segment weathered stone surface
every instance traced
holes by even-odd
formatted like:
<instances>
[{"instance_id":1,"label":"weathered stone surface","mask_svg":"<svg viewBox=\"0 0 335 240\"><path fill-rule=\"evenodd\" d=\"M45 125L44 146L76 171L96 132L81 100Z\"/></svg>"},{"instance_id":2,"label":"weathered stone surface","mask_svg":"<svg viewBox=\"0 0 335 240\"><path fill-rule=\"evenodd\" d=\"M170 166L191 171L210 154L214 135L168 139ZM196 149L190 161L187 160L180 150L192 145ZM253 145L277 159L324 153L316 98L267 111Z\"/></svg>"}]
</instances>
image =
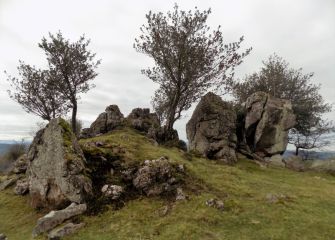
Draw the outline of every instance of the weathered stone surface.
<instances>
[{"instance_id":1,"label":"weathered stone surface","mask_svg":"<svg viewBox=\"0 0 335 240\"><path fill-rule=\"evenodd\" d=\"M237 141L236 132L236 114L232 107L228 102L224 102L220 97L210 92L203 97L197 106L186 126L187 137L189 142L189 149L196 151L211 159L217 159L229 163L233 163L237 161L235 150Z\"/></svg>"},{"instance_id":2,"label":"weathered stone surface","mask_svg":"<svg viewBox=\"0 0 335 240\"><path fill-rule=\"evenodd\" d=\"M0 234L0 240L7 240L7 239L6 235L5 235L1 233Z\"/></svg>"},{"instance_id":3,"label":"weathered stone surface","mask_svg":"<svg viewBox=\"0 0 335 240\"><path fill-rule=\"evenodd\" d=\"M124 118L123 114L120 111L117 105L109 105L105 110L105 112L101 113L98 117L91 125L89 129L90 130L85 130L85 134L89 133L89 135L93 136L109 132L114 129L118 127L122 126Z\"/></svg>"},{"instance_id":4,"label":"weathered stone surface","mask_svg":"<svg viewBox=\"0 0 335 240\"><path fill-rule=\"evenodd\" d=\"M295 124L295 116L293 113L291 101L275 98L264 92L256 92L248 98L245 104L246 111L245 124L245 139L247 144L251 151L262 157L271 156L277 154L282 154L286 149L288 141L288 132Z\"/></svg>"},{"instance_id":5,"label":"weathered stone surface","mask_svg":"<svg viewBox=\"0 0 335 240\"><path fill-rule=\"evenodd\" d=\"M82 223L76 224L70 222L70 223L65 224L65 225L55 229L51 231L48 235L48 239L51 240L58 240L68 235L72 234L76 232L86 224Z\"/></svg>"},{"instance_id":6,"label":"weathered stone surface","mask_svg":"<svg viewBox=\"0 0 335 240\"><path fill-rule=\"evenodd\" d=\"M275 155L274 155L269 158L265 158L265 159L269 164L270 165L280 167L285 167L285 163L284 163L282 155L278 154L277 154Z\"/></svg>"},{"instance_id":7,"label":"weathered stone surface","mask_svg":"<svg viewBox=\"0 0 335 240\"><path fill-rule=\"evenodd\" d=\"M129 121L130 126L140 131L142 131L148 133L149 129L151 129L151 131L156 128L160 127L159 119L155 113L150 113L150 109L148 108L134 108L127 118L128 123Z\"/></svg>"},{"instance_id":8,"label":"weathered stone surface","mask_svg":"<svg viewBox=\"0 0 335 240\"><path fill-rule=\"evenodd\" d=\"M34 237L40 234L47 232L51 230L62 223L66 220L78 215L82 214L86 211L87 207L86 204L82 204L78 205L75 203L73 203L66 208L62 210L56 211L52 211L43 217L39 218L35 227L33 231L33 235Z\"/></svg>"},{"instance_id":9,"label":"weathered stone surface","mask_svg":"<svg viewBox=\"0 0 335 240\"><path fill-rule=\"evenodd\" d=\"M0 183L0 191L4 190L9 187L15 184L18 179L17 177L12 177Z\"/></svg>"},{"instance_id":10,"label":"weathered stone surface","mask_svg":"<svg viewBox=\"0 0 335 240\"><path fill-rule=\"evenodd\" d=\"M70 202L83 203L86 196L92 194L91 180L85 174L85 159L81 149L77 142L76 138L70 129L69 125L61 118L51 120L46 128L38 133L33 142L28 153L28 157L29 163L27 171L29 182L29 190L31 198L32 206L36 208L42 207L51 208L57 208L62 207Z\"/></svg>"},{"instance_id":11,"label":"weathered stone surface","mask_svg":"<svg viewBox=\"0 0 335 240\"><path fill-rule=\"evenodd\" d=\"M305 171L307 168L305 163L301 157L293 155L293 156L288 157L284 159L285 167L288 168L292 170L299 171Z\"/></svg>"},{"instance_id":12,"label":"weathered stone surface","mask_svg":"<svg viewBox=\"0 0 335 240\"><path fill-rule=\"evenodd\" d=\"M174 175L175 170L166 158L162 157L155 160L146 160L143 166L139 168L134 177L132 182L133 182L134 187L143 192L148 196L156 196L161 194L165 192L169 192L175 189L174 183L175 185L177 182L173 175Z\"/></svg>"},{"instance_id":13,"label":"weathered stone surface","mask_svg":"<svg viewBox=\"0 0 335 240\"><path fill-rule=\"evenodd\" d=\"M102 192L104 196L111 198L112 200L116 200L120 198L121 195L124 191L122 187L117 185L109 185L107 184L102 187L101 192Z\"/></svg>"},{"instance_id":14,"label":"weathered stone surface","mask_svg":"<svg viewBox=\"0 0 335 240\"><path fill-rule=\"evenodd\" d=\"M29 184L28 179L21 179L16 182L16 185L14 189L14 193L18 195L24 195L28 193L29 191Z\"/></svg>"},{"instance_id":15,"label":"weathered stone surface","mask_svg":"<svg viewBox=\"0 0 335 240\"><path fill-rule=\"evenodd\" d=\"M176 201L179 201L186 200L186 195L184 193L183 189L179 187L178 189L177 187L176 194Z\"/></svg>"},{"instance_id":16,"label":"weathered stone surface","mask_svg":"<svg viewBox=\"0 0 335 240\"><path fill-rule=\"evenodd\" d=\"M25 173L27 169L28 165L27 155L25 154L24 154L21 156L15 161L13 165L13 169L12 172L16 174L18 174Z\"/></svg>"},{"instance_id":17,"label":"weathered stone surface","mask_svg":"<svg viewBox=\"0 0 335 240\"><path fill-rule=\"evenodd\" d=\"M213 198L208 200L207 199L206 204L207 206L216 208L217 209L223 211L224 209L224 205L223 201Z\"/></svg>"}]
</instances>

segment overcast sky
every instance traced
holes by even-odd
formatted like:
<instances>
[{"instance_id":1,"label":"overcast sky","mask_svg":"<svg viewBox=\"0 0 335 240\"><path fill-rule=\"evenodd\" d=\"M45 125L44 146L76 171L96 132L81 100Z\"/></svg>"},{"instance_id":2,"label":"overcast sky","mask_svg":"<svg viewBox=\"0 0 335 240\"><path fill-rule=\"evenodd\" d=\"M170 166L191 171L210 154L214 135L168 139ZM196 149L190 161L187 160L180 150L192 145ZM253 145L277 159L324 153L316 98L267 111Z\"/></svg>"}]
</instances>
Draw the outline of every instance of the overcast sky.
<instances>
[{"instance_id":1,"label":"overcast sky","mask_svg":"<svg viewBox=\"0 0 335 240\"><path fill-rule=\"evenodd\" d=\"M221 24L226 43L237 40L241 35L246 36L242 48L253 47L253 51L238 68L237 76L242 77L247 74L258 70L265 59L274 52L288 61L295 68L303 68L304 72L315 72L314 82L322 84L322 94L329 103L335 103L335 0L294 0L279 0L275 1L265 0L208 0L204 1L184 0L166 0L162 1L152 0L133 1L127 0L118 1L106 0L93 1L77 0L0 0L0 140L20 139L28 136L37 121L41 121L38 117L28 114L16 103L10 100L6 91L9 87L3 70L7 70L12 75L17 75L16 67L19 59L43 69L46 65L44 53L36 46L42 37L61 30L64 36L74 41L84 34L91 39L91 49L103 60L98 70L99 76L94 80L97 87L81 97L79 108L79 117L88 126L109 104L117 104L126 116L134 107L150 107L150 99L157 87L139 71L152 65L152 61L146 56L136 52L133 48L134 38L138 36L140 26L145 23L145 15L149 10L166 12L172 8L175 2L184 10L194 9L195 5L202 10L212 7L212 13L208 20L208 25L214 28ZM185 125L192 112L191 108L176 125L181 138L185 139ZM328 117L335 120L335 113L330 113Z\"/></svg>"}]
</instances>

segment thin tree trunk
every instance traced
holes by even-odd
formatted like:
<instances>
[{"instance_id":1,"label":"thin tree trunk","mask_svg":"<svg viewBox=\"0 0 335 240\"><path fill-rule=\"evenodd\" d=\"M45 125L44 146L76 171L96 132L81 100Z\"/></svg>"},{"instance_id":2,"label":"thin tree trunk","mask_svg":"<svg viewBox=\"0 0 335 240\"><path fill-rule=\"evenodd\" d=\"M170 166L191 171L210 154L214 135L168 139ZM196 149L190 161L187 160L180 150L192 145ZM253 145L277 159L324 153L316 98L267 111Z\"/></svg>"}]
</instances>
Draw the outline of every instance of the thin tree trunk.
<instances>
[{"instance_id":1,"label":"thin tree trunk","mask_svg":"<svg viewBox=\"0 0 335 240\"><path fill-rule=\"evenodd\" d=\"M76 123L77 107L77 102L76 100L73 104L72 115L72 119L71 121L72 125L72 129L75 135L77 135L77 123L76 125L77 121Z\"/></svg>"},{"instance_id":2,"label":"thin tree trunk","mask_svg":"<svg viewBox=\"0 0 335 240\"><path fill-rule=\"evenodd\" d=\"M298 156L299 152L299 147L296 147L295 155Z\"/></svg>"}]
</instances>

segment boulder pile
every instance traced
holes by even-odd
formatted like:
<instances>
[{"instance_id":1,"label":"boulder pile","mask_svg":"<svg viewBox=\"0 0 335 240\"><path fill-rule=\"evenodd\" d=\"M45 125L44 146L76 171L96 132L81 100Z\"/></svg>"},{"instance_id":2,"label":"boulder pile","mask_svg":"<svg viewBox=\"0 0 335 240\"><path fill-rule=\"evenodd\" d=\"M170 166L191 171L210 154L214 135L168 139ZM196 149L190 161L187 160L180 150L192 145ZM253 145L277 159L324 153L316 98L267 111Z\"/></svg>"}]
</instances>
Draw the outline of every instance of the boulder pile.
<instances>
[{"instance_id":1,"label":"boulder pile","mask_svg":"<svg viewBox=\"0 0 335 240\"><path fill-rule=\"evenodd\" d=\"M231 164L236 162L236 150L258 159L263 159L266 157L277 161L276 164L283 165L279 159L286 149L288 141L288 132L295 124L295 118L290 101L281 99L275 98L264 92L257 92L251 95L247 100L238 118L237 113L231 103L223 101L220 97L210 92L201 99L186 127L188 142L189 140L189 150L197 152L210 159L216 159Z\"/></svg>"}]
</instances>

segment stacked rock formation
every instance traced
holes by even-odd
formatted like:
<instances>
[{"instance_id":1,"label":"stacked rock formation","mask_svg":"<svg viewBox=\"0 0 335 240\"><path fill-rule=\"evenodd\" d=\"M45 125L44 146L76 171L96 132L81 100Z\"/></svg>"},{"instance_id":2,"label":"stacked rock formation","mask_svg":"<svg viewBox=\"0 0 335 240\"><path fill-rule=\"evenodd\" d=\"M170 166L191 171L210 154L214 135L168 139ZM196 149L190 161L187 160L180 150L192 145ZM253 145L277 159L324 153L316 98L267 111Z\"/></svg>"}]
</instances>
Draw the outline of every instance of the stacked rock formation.
<instances>
[{"instance_id":1,"label":"stacked rock formation","mask_svg":"<svg viewBox=\"0 0 335 240\"><path fill-rule=\"evenodd\" d=\"M230 164L236 162L236 155L235 150L237 141L236 132L236 114L232 106L228 102L224 102L220 97L210 92L205 95L200 101L186 127L187 136L189 143L189 149L194 150L211 159L217 159Z\"/></svg>"}]
</instances>

